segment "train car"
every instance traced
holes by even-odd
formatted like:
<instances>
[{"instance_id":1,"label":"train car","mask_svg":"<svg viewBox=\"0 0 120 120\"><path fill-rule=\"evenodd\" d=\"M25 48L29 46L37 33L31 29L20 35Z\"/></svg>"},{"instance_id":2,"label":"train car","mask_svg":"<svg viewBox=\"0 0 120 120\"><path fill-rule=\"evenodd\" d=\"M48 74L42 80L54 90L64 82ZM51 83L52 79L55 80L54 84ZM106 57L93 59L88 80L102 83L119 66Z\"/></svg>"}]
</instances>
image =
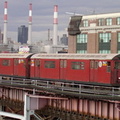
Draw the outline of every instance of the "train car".
<instances>
[{"instance_id":1,"label":"train car","mask_svg":"<svg viewBox=\"0 0 120 120\"><path fill-rule=\"evenodd\" d=\"M29 65L30 58L32 54L26 54L10 53L0 53L0 76L10 76L8 77L12 76L17 77L21 77L28 78L30 75L30 63Z\"/></svg>"},{"instance_id":2,"label":"train car","mask_svg":"<svg viewBox=\"0 0 120 120\"><path fill-rule=\"evenodd\" d=\"M120 85L120 55L118 54L36 54L31 57L31 58L30 77L32 78L52 80L63 81L67 81L71 82L88 84L109 85Z\"/></svg>"},{"instance_id":3,"label":"train car","mask_svg":"<svg viewBox=\"0 0 120 120\"><path fill-rule=\"evenodd\" d=\"M31 58L31 65L30 69L31 73L30 71L30 76L31 78L35 78L39 79L39 78L44 79L55 80L53 79L59 80L60 71L59 67L60 69L60 61L57 56L56 58L54 54L53 56L50 54L34 54Z\"/></svg>"},{"instance_id":4,"label":"train car","mask_svg":"<svg viewBox=\"0 0 120 120\"><path fill-rule=\"evenodd\" d=\"M67 61L68 67L69 67L67 71L66 78L67 80L78 81L82 83L92 84L103 85L120 85L120 66L119 68L120 62L120 55L116 54L86 54L82 55L77 55L75 58L73 54L73 58L68 58Z\"/></svg>"},{"instance_id":5,"label":"train car","mask_svg":"<svg viewBox=\"0 0 120 120\"><path fill-rule=\"evenodd\" d=\"M18 77L31 78L48 80L65 81L77 83L89 84L108 85L120 85L120 55L118 54L27 54L9 53L1 53L0 56L0 75L3 76L11 76Z\"/></svg>"}]
</instances>

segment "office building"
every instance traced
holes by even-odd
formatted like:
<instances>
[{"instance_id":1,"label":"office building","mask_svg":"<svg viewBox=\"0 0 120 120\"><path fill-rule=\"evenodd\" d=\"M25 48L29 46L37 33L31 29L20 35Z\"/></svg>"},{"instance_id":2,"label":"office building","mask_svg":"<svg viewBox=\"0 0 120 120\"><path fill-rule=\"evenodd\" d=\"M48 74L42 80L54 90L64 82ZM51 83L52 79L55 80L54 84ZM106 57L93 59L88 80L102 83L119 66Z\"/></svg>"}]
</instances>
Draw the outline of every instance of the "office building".
<instances>
[{"instance_id":1,"label":"office building","mask_svg":"<svg viewBox=\"0 0 120 120\"><path fill-rule=\"evenodd\" d=\"M109 13L105 14L98 14L82 16L72 16L69 24L68 31L68 52L71 53L120 53L120 13Z\"/></svg>"},{"instance_id":2,"label":"office building","mask_svg":"<svg viewBox=\"0 0 120 120\"><path fill-rule=\"evenodd\" d=\"M67 34L63 34L63 35L60 40L61 40L61 44L66 45L68 45L68 39Z\"/></svg>"},{"instance_id":3,"label":"office building","mask_svg":"<svg viewBox=\"0 0 120 120\"><path fill-rule=\"evenodd\" d=\"M28 27L25 26L25 25L21 25L23 26L18 27L18 42L20 42L22 44L26 44L28 39Z\"/></svg>"}]
</instances>

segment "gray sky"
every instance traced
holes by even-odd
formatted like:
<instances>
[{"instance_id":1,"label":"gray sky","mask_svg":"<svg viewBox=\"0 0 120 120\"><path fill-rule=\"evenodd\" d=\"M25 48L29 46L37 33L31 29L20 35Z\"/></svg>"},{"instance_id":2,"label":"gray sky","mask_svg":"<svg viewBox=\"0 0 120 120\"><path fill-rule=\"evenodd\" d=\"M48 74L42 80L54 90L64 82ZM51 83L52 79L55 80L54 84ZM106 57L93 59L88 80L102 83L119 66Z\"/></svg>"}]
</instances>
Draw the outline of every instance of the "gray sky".
<instances>
[{"instance_id":1,"label":"gray sky","mask_svg":"<svg viewBox=\"0 0 120 120\"><path fill-rule=\"evenodd\" d=\"M6 0L8 3L8 37L10 37L14 40L16 41L17 39L17 35L18 27L22 25L24 25L28 26L28 21L29 7L29 3L32 3L33 11L33 17L32 32L33 30L32 36L32 40L35 41L43 40L47 40L48 29L50 29L51 30L50 35L52 38L53 22L53 17L54 5L58 5L58 36L59 34L60 38L63 33L67 33L66 29L68 25L70 15L66 14L66 12L70 12L74 13L85 14L83 15L92 14L95 10L95 13L103 13L120 12L120 0L114 0L116 1L110 0ZM3 22L4 4L5 0L0 0L0 27L3 32Z\"/></svg>"}]
</instances>

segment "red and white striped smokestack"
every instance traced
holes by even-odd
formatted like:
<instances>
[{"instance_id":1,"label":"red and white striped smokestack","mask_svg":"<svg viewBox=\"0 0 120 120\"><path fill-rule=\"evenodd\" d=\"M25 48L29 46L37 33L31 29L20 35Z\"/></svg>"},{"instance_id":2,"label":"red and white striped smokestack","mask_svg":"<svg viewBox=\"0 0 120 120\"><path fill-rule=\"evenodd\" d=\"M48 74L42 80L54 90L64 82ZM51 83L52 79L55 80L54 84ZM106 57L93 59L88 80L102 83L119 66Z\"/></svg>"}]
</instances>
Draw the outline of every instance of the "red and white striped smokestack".
<instances>
[{"instance_id":1,"label":"red and white striped smokestack","mask_svg":"<svg viewBox=\"0 0 120 120\"><path fill-rule=\"evenodd\" d=\"M30 3L29 6L29 23L32 23L32 3Z\"/></svg>"},{"instance_id":2,"label":"red and white striped smokestack","mask_svg":"<svg viewBox=\"0 0 120 120\"><path fill-rule=\"evenodd\" d=\"M53 29L53 45L57 45L57 35L58 37L57 33L58 29L57 31L58 27L58 5L54 5L54 16Z\"/></svg>"},{"instance_id":3,"label":"red and white striped smokestack","mask_svg":"<svg viewBox=\"0 0 120 120\"><path fill-rule=\"evenodd\" d=\"M7 6L7 1L5 1L4 6L4 31L3 40L3 44L8 44L7 37L7 18L8 20L7 10L8 4Z\"/></svg>"},{"instance_id":4,"label":"red and white striped smokestack","mask_svg":"<svg viewBox=\"0 0 120 120\"><path fill-rule=\"evenodd\" d=\"M56 4L54 7L54 24L58 24L58 6Z\"/></svg>"},{"instance_id":5,"label":"red and white striped smokestack","mask_svg":"<svg viewBox=\"0 0 120 120\"><path fill-rule=\"evenodd\" d=\"M28 33L28 39L27 43L30 44L32 44L32 3L30 3L29 6L29 20Z\"/></svg>"}]
</instances>

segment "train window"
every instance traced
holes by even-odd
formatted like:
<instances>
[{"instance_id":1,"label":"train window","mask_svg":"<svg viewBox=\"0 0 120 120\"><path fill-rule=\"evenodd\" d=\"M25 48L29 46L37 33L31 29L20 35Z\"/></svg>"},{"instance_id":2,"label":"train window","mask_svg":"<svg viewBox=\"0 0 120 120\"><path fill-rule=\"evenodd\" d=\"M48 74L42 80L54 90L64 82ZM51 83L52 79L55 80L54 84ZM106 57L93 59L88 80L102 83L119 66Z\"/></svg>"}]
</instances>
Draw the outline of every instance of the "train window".
<instances>
[{"instance_id":1,"label":"train window","mask_svg":"<svg viewBox=\"0 0 120 120\"><path fill-rule=\"evenodd\" d=\"M65 60L61 60L60 63L60 67L62 68L66 68L67 66L67 61Z\"/></svg>"},{"instance_id":2,"label":"train window","mask_svg":"<svg viewBox=\"0 0 120 120\"><path fill-rule=\"evenodd\" d=\"M98 61L91 61L90 64L90 68L93 69L97 69L98 67Z\"/></svg>"},{"instance_id":3,"label":"train window","mask_svg":"<svg viewBox=\"0 0 120 120\"><path fill-rule=\"evenodd\" d=\"M67 62L68 61L64 60L64 68L68 67L67 66Z\"/></svg>"},{"instance_id":4,"label":"train window","mask_svg":"<svg viewBox=\"0 0 120 120\"><path fill-rule=\"evenodd\" d=\"M111 62L107 62L107 66L111 66Z\"/></svg>"},{"instance_id":5,"label":"train window","mask_svg":"<svg viewBox=\"0 0 120 120\"><path fill-rule=\"evenodd\" d=\"M84 69L84 62L72 62L71 67L73 69L79 70L80 69Z\"/></svg>"},{"instance_id":6,"label":"train window","mask_svg":"<svg viewBox=\"0 0 120 120\"><path fill-rule=\"evenodd\" d=\"M45 61L45 68L55 68L55 61Z\"/></svg>"},{"instance_id":7,"label":"train window","mask_svg":"<svg viewBox=\"0 0 120 120\"><path fill-rule=\"evenodd\" d=\"M39 67L40 65L40 60L35 60L35 66Z\"/></svg>"},{"instance_id":8,"label":"train window","mask_svg":"<svg viewBox=\"0 0 120 120\"><path fill-rule=\"evenodd\" d=\"M115 69L120 69L120 62L115 62Z\"/></svg>"},{"instance_id":9,"label":"train window","mask_svg":"<svg viewBox=\"0 0 120 120\"><path fill-rule=\"evenodd\" d=\"M107 72L110 72L111 70L111 62L107 62Z\"/></svg>"},{"instance_id":10,"label":"train window","mask_svg":"<svg viewBox=\"0 0 120 120\"><path fill-rule=\"evenodd\" d=\"M94 66L96 70L98 67L98 61L95 61L95 66Z\"/></svg>"},{"instance_id":11,"label":"train window","mask_svg":"<svg viewBox=\"0 0 120 120\"><path fill-rule=\"evenodd\" d=\"M63 62L65 61L61 60L60 63L60 67L63 68Z\"/></svg>"},{"instance_id":12,"label":"train window","mask_svg":"<svg viewBox=\"0 0 120 120\"><path fill-rule=\"evenodd\" d=\"M94 67L94 61L91 61L90 64L90 68L93 69Z\"/></svg>"},{"instance_id":13,"label":"train window","mask_svg":"<svg viewBox=\"0 0 120 120\"><path fill-rule=\"evenodd\" d=\"M3 66L9 66L10 64L10 60L3 60L2 63Z\"/></svg>"},{"instance_id":14,"label":"train window","mask_svg":"<svg viewBox=\"0 0 120 120\"><path fill-rule=\"evenodd\" d=\"M14 59L14 65L18 65L19 63L18 59Z\"/></svg>"}]
</instances>

